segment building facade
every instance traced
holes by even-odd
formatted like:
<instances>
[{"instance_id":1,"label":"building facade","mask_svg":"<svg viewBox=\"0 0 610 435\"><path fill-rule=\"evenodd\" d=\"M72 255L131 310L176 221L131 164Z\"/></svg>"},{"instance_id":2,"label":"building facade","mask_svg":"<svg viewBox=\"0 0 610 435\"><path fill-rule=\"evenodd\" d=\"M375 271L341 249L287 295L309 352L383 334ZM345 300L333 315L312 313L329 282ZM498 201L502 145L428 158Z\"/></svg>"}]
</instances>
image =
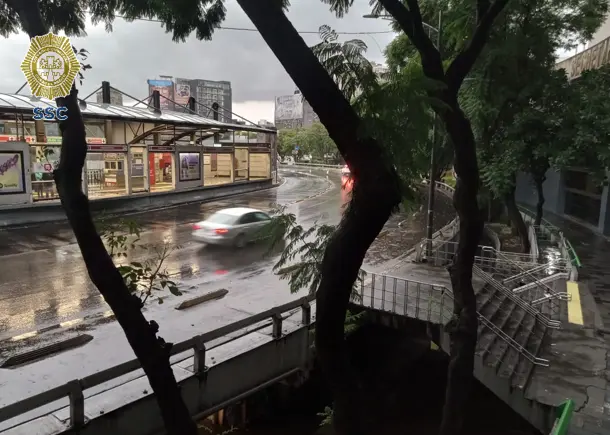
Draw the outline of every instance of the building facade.
<instances>
[{"instance_id":1,"label":"building facade","mask_svg":"<svg viewBox=\"0 0 610 435\"><path fill-rule=\"evenodd\" d=\"M199 103L196 110L199 115L204 117L213 118L213 113L211 109L214 103L218 103L219 107L219 121L228 123L232 122L232 94L231 83L228 81L215 81L199 79L189 80L191 94L195 99Z\"/></svg>"},{"instance_id":2,"label":"building facade","mask_svg":"<svg viewBox=\"0 0 610 435\"><path fill-rule=\"evenodd\" d=\"M610 199L608 185L609 172L606 173L606 180L600 185L599 180L595 180L589 170L585 167L572 167L559 171L551 169L547 172L543 188L545 200L544 209L558 215L571 218L599 233L610 235ZM578 80L583 71L598 68L610 64L610 23L608 19L595 34L587 49L556 64L557 68L565 69L567 75L570 80ZM517 201L532 206L536 205L538 196L530 177L526 174L518 174L516 197Z\"/></svg>"}]
</instances>

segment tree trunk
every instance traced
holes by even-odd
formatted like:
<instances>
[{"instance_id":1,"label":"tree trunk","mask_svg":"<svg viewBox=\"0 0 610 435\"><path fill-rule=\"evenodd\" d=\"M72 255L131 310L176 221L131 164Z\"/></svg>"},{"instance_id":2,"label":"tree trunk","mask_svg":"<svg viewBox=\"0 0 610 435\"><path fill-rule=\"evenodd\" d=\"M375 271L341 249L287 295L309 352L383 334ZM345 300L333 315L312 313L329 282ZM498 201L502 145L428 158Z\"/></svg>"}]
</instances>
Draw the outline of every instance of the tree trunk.
<instances>
[{"instance_id":1,"label":"tree trunk","mask_svg":"<svg viewBox=\"0 0 610 435\"><path fill-rule=\"evenodd\" d=\"M142 304L139 298L130 293L107 251L95 227L89 206L88 198L82 193L82 172L87 152L87 148L84 124L78 103L77 92L73 85L71 94L67 97L57 99L57 106L65 106L68 110L68 120L60 122L62 141L59 166L54 172L54 178L61 202L82 254L89 276L113 311L145 373L155 394L167 432L171 435L197 435L197 429L183 400L169 362L170 343L165 343L161 337L157 337L158 326L155 321L148 322L141 311ZM47 28L42 19L37 0L15 0L8 3L18 14L24 28L31 37L47 34Z\"/></svg>"},{"instance_id":2,"label":"tree trunk","mask_svg":"<svg viewBox=\"0 0 610 435\"><path fill-rule=\"evenodd\" d=\"M372 416L367 412L366 401L347 356L344 338L344 321L352 289L367 250L383 227L393 210L397 208L401 199L398 176L387 162L382 149L371 137L362 135L362 122L342 93L284 14L278 0L237 0L317 115L352 171L355 182L352 193L352 199L326 250L321 267L321 281L316 295L317 303L315 337L316 350L320 365L328 380L334 395L334 424L337 435L358 435L376 433L369 420Z\"/></svg>"},{"instance_id":3,"label":"tree trunk","mask_svg":"<svg viewBox=\"0 0 610 435\"><path fill-rule=\"evenodd\" d=\"M543 208L545 201L543 186L544 181L546 180L546 175L540 176L534 176L533 178L535 186L536 186L537 196L536 213L534 225L538 227L541 223L543 216Z\"/></svg>"},{"instance_id":4,"label":"tree trunk","mask_svg":"<svg viewBox=\"0 0 610 435\"><path fill-rule=\"evenodd\" d=\"M477 340L478 318L475 293L472 284L472 269L476 252L483 229L483 221L480 214L477 199L479 184L479 174L474 136L469 122L455 100L449 110L442 114L449 135L455 147L455 159L456 187L453 199L454 206L458 214L460 223L458 248L454 262L450 269L450 275L454 298L454 317L447 327L450 334L450 358L446 394L440 431L440 435L453 435L461 433L463 422L472 387L474 364L474 357Z\"/></svg>"},{"instance_id":5,"label":"tree trunk","mask_svg":"<svg viewBox=\"0 0 610 435\"><path fill-rule=\"evenodd\" d=\"M508 217L516 229L521 242L521 249L523 253L529 253L530 249L530 244L527 227L519 210L515 200L515 195L516 185L513 183L510 189L504 197L504 201L507 211ZM513 175L513 180L515 179L515 175Z\"/></svg>"}]
</instances>

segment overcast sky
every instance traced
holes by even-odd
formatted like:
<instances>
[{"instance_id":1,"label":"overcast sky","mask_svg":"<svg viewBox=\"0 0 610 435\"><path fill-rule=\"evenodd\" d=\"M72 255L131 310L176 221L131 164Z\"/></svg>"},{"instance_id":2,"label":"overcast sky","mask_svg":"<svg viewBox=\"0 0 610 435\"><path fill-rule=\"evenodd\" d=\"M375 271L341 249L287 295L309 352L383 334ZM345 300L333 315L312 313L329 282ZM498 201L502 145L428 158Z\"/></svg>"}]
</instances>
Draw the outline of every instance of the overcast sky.
<instances>
[{"instance_id":1,"label":"overcast sky","mask_svg":"<svg viewBox=\"0 0 610 435\"><path fill-rule=\"evenodd\" d=\"M102 80L108 80L112 86L139 99L147 96L148 87L146 81L162 75L193 79L227 80L232 83L233 95L233 111L254 122L263 119L273 121L273 101L275 96L293 93L295 85L257 32L226 30L217 30L212 41L199 41L193 37L184 43L173 43L170 34L166 34L159 23L143 21L127 22L117 17L113 33L106 33L103 26L94 27L89 23L87 30L88 36L83 38L73 38L72 43L78 48L85 48L91 53L88 61L93 67L87 73L80 96L87 95L101 85ZM378 32L389 31L388 21L361 18L363 14L371 13L368 0L357 0L347 17L338 19L328 10L328 6L317 0L292 0L289 17L298 31L316 31L322 24L327 24L340 32ZM26 34L18 34L6 39L0 39L0 51L3 55L3 60L0 64L0 92L13 93L26 81L19 67L27 50L29 41ZM394 37L393 33L369 35L341 35L342 40L360 38L369 46L368 55L372 61L383 62L382 50ZM233 27L254 28L235 0L226 0L227 19L222 26ZM319 42L317 34L302 34L308 46ZM29 95L29 87L21 92Z\"/></svg>"}]
</instances>

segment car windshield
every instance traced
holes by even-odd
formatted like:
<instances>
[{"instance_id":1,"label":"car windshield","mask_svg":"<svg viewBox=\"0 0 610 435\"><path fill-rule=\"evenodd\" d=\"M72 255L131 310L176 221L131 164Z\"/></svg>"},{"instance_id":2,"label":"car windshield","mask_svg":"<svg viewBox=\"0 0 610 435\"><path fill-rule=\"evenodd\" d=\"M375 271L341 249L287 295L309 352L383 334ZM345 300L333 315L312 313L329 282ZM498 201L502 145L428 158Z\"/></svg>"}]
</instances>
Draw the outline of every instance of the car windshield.
<instances>
[{"instance_id":1,"label":"car windshield","mask_svg":"<svg viewBox=\"0 0 610 435\"><path fill-rule=\"evenodd\" d=\"M238 216L233 215L226 213L220 212L216 212L205 221L212 223L229 225L234 223L237 220Z\"/></svg>"}]
</instances>

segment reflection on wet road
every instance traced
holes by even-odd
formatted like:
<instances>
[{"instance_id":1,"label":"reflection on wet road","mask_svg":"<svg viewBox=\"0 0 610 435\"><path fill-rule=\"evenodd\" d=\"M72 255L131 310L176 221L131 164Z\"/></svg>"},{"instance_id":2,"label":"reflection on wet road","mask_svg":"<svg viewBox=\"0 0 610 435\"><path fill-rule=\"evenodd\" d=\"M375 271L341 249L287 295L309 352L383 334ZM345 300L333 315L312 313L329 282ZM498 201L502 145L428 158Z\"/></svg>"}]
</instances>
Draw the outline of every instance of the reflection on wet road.
<instances>
[{"instance_id":1,"label":"reflection on wet road","mask_svg":"<svg viewBox=\"0 0 610 435\"><path fill-rule=\"evenodd\" d=\"M172 244L182 245L180 249L172 253L166 264L168 270L177 280L195 278L200 282L248 280L261 280L261 284L278 278L271 273L275 256L263 256L267 248L259 246L251 246L239 251L208 247L191 240L191 224L222 208L240 206L269 210L277 204L286 205L289 212L295 213L299 222L305 225L315 222L338 223L342 204L347 198L340 185L338 174L305 170L283 171L284 182L279 188L245 194L207 203L192 204L131 216L143 225L141 244L161 245L165 239ZM89 280L78 247L74 242L70 228L62 224L50 224L34 227L0 231L0 259L2 266L0 277L0 340L99 312L106 309L103 299ZM130 260L142 261L152 256L147 251L137 250L129 253Z\"/></svg>"}]
</instances>

